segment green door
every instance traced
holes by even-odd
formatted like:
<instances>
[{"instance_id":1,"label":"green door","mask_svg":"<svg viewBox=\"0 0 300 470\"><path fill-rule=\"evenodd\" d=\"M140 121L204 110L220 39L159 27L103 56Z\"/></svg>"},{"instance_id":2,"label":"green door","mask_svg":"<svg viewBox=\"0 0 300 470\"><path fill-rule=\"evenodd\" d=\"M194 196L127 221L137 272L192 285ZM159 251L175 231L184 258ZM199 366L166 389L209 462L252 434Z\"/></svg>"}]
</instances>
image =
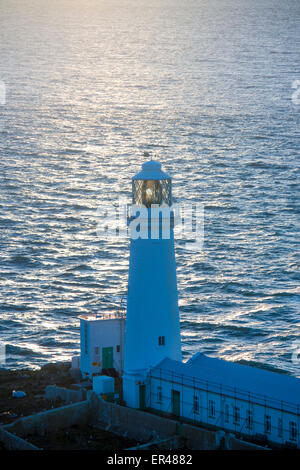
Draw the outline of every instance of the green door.
<instances>
[{"instance_id":1,"label":"green door","mask_svg":"<svg viewBox=\"0 0 300 470\"><path fill-rule=\"evenodd\" d=\"M102 368L104 369L113 368L113 347L104 347L106 348L102 348Z\"/></svg>"},{"instance_id":2,"label":"green door","mask_svg":"<svg viewBox=\"0 0 300 470\"><path fill-rule=\"evenodd\" d=\"M146 389L145 385L140 385L139 388L139 407L141 410L145 409L146 405Z\"/></svg>"},{"instance_id":3,"label":"green door","mask_svg":"<svg viewBox=\"0 0 300 470\"><path fill-rule=\"evenodd\" d=\"M177 416L180 416L180 392L175 390L172 390L172 413Z\"/></svg>"}]
</instances>

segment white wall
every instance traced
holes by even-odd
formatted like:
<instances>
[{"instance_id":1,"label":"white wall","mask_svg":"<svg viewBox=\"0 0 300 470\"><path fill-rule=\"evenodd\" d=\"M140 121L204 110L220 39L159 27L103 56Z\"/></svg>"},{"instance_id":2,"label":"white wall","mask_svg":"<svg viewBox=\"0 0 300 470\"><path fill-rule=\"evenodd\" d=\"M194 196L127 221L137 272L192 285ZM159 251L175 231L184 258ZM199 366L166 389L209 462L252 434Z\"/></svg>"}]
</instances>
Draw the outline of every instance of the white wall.
<instances>
[{"instance_id":1,"label":"white wall","mask_svg":"<svg viewBox=\"0 0 300 470\"><path fill-rule=\"evenodd\" d=\"M95 320L83 319L81 317L80 322L81 350L80 365L82 374L91 376L92 374L101 373L102 369L102 348L107 347L113 347L113 365L115 369L121 373L123 368L125 320L122 318L100 319ZM98 347L99 352L96 355L95 348ZM120 346L120 352L117 351L117 346ZM93 363L97 363L97 365L93 365Z\"/></svg>"},{"instance_id":2,"label":"white wall","mask_svg":"<svg viewBox=\"0 0 300 470\"><path fill-rule=\"evenodd\" d=\"M254 436L258 434L262 436L266 435L267 439L271 442L282 444L289 442L297 444L300 449L299 428L299 418L296 414L290 413L264 406L217 394L179 384L166 381L162 379L151 378L148 383L147 406L168 413L172 413L172 390L177 390L180 394L180 415L190 420L219 427L236 433L240 433L247 436ZM294 421L297 425L297 441L290 440L290 421ZM265 434L265 415L271 416L271 431ZM250 408L252 412L253 420L252 429L247 428L247 412ZM215 408L215 417L209 416L209 401L213 401ZM196 414L193 407L194 399L194 394L199 398L199 410ZM239 423L234 424L234 407L239 407ZM283 422L283 430L282 437L279 436L278 429L278 421L279 417ZM229 421L225 423L225 407L227 404L229 408ZM161 387L162 398L161 402L158 401L158 387Z\"/></svg>"},{"instance_id":3,"label":"white wall","mask_svg":"<svg viewBox=\"0 0 300 470\"><path fill-rule=\"evenodd\" d=\"M128 289L126 328L126 344L124 362L124 372L130 374L140 370L146 370L165 357L180 361L182 360L179 316L177 290L176 269L173 234L171 230L171 239L144 239L130 240L130 259ZM164 337L164 344L159 344L159 337Z\"/></svg>"}]
</instances>

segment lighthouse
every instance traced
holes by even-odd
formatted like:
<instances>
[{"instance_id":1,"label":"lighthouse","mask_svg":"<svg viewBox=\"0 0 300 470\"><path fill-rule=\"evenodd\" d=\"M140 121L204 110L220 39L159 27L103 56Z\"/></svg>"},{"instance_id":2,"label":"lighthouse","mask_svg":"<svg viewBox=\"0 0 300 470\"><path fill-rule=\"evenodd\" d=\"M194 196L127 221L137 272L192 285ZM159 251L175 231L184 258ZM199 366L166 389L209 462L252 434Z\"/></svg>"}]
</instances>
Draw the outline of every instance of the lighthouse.
<instances>
[{"instance_id":1,"label":"lighthouse","mask_svg":"<svg viewBox=\"0 0 300 470\"><path fill-rule=\"evenodd\" d=\"M151 160L142 165L142 170L132 178L132 213L128 220L130 239L130 259L128 287L124 361L123 388L123 398L128 407L143 408L146 402L146 382L149 369L164 358L168 358L178 361L182 360L181 348L174 241L174 216L172 210L172 181L170 176L163 171L159 162Z\"/></svg>"},{"instance_id":2,"label":"lighthouse","mask_svg":"<svg viewBox=\"0 0 300 470\"><path fill-rule=\"evenodd\" d=\"M93 392L104 399L124 401L128 407L155 410L201 424L207 425L256 440L261 436L263 441L286 447L300 447L300 380L270 371L208 357L199 351L186 362L182 362L174 242L174 217L175 207L172 203L172 181L170 176L163 171L159 162L150 160L142 165L142 170L132 178L132 204L128 219L130 238L130 259L126 321L123 312L115 311L81 315L81 355L72 358L72 368L81 370L82 377L93 381ZM119 376L123 376L123 394L114 393L119 390ZM118 377L114 384L112 376ZM113 412L113 405L108 408Z\"/></svg>"}]
</instances>

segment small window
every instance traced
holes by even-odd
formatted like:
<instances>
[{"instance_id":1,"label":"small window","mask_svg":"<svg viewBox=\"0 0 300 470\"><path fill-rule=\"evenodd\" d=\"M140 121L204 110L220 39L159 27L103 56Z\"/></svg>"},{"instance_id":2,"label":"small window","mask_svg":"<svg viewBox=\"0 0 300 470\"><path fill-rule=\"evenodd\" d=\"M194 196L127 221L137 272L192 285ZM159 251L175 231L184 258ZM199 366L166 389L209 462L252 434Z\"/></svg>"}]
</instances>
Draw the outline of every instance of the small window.
<instances>
[{"instance_id":1,"label":"small window","mask_svg":"<svg viewBox=\"0 0 300 470\"><path fill-rule=\"evenodd\" d=\"M225 423L229 423L229 405L227 404L225 404L225 406L224 419Z\"/></svg>"},{"instance_id":2,"label":"small window","mask_svg":"<svg viewBox=\"0 0 300 470\"><path fill-rule=\"evenodd\" d=\"M159 336L158 341L159 346L165 345L165 336Z\"/></svg>"},{"instance_id":3,"label":"small window","mask_svg":"<svg viewBox=\"0 0 300 470\"><path fill-rule=\"evenodd\" d=\"M158 403L162 403L162 388L163 387L159 386L157 388L157 401Z\"/></svg>"},{"instance_id":4,"label":"small window","mask_svg":"<svg viewBox=\"0 0 300 470\"><path fill-rule=\"evenodd\" d=\"M283 437L283 422L282 418L278 418L278 437L281 437L279 438Z\"/></svg>"},{"instance_id":5,"label":"small window","mask_svg":"<svg viewBox=\"0 0 300 470\"><path fill-rule=\"evenodd\" d=\"M271 431L271 416L269 415L265 415L264 420L264 428L265 434L269 434Z\"/></svg>"},{"instance_id":6,"label":"small window","mask_svg":"<svg viewBox=\"0 0 300 470\"><path fill-rule=\"evenodd\" d=\"M116 347L116 351L119 352L120 352L120 345L117 345Z\"/></svg>"},{"instance_id":7,"label":"small window","mask_svg":"<svg viewBox=\"0 0 300 470\"><path fill-rule=\"evenodd\" d=\"M94 352L95 350L95 355L98 355L99 353L99 347L95 347Z\"/></svg>"},{"instance_id":8,"label":"small window","mask_svg":"<svg viewBox=\"0 0 300 470\"><path fill-rule=\"evenodd\" d=\"M253 414L252 410L247 410L247 416L246 425L247 429L251 430L253 427Z\"/></svg>"},{"instance_id":9,"label":"small window","mask_svg":"<svg viewBox=\"0 0 300 470\"><path fill-rule=\"evenodd\" d=\"M234 424L239 424L240 420L240 408L236 406L234 406L233 419Z\"/></svg>"},{"instance_id":10,"label":"small window","mask_svg":"<svg viewBox=\"0 0 300 470\"><path fill-rule=\"evenodd\" d=\"M294 441L298 440L297 439L297 426L296 422L292 421L290 421L289 424L289 440Z\"/></svg>"},{"instance_id":11,"label":"small window","mask_svg":"<svg viewBox=\"0 0 300 470\"><path fill-rule=\"evenodd\" d=\"M209 416L210 418L214 418L215 416L215 402L213 400L209 400Z\"/></svg>"},{"instance_id":12,"label":"small window","mask_svg":"<svg viewBox=\"0 0 300 470\"><path fill-rule=\"evenodd\" d=\"M196 395L194 395L193 400L193 411L195 414L199 414L199 397Z\"/></svg>"}]
</instances>

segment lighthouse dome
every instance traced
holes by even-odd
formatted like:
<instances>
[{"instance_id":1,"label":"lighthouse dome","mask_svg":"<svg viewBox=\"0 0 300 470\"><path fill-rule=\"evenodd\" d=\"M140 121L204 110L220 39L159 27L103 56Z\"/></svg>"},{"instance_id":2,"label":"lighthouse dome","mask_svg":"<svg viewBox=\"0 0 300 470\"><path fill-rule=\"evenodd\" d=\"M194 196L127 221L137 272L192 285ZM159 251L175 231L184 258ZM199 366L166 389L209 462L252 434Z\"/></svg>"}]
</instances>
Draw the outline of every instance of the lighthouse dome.
<instances>
[{"instance_id":1,"label":"lighthouse dome","mask_svg":"<svg viewBox=\"0 0 300 470\"><path fill-rule=\"evenodd\" d=\"M133 180L162 180L171 179L171 177L166 173L162 171L160 162L153 160L151 160L144 163L143 163L142 167L142 171L141 171L133 177Z\"/></svg>"}]
</instances>

